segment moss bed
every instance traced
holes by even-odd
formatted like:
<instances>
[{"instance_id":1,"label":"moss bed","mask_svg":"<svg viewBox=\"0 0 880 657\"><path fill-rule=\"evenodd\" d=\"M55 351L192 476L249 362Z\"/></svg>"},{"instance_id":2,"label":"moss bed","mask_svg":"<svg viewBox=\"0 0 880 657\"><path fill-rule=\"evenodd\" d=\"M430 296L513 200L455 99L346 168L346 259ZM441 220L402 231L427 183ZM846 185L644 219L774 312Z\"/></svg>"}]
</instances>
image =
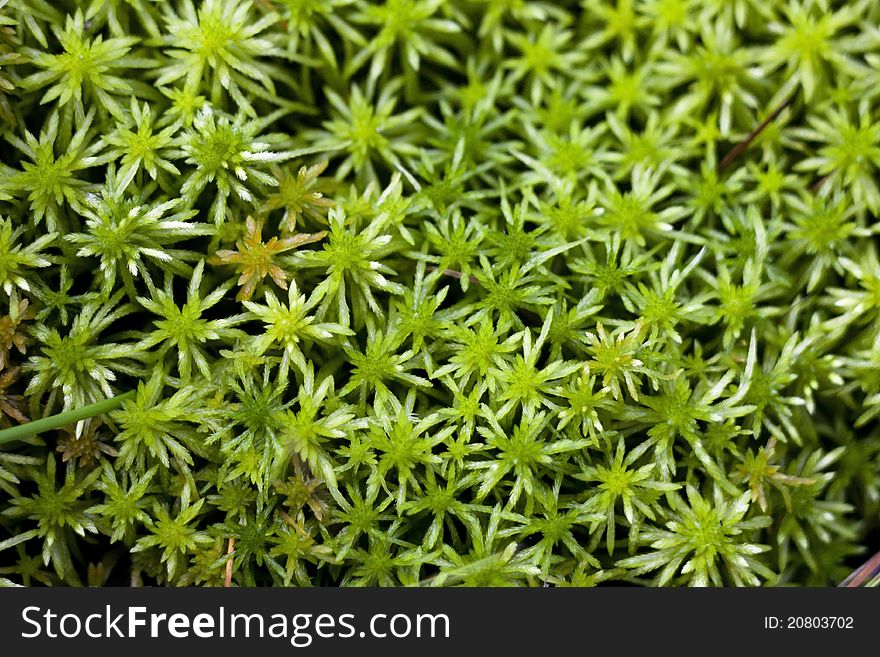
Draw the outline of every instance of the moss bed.
<instances>
[{"instance_id":1,"label":"moss bed","mask_svg":"<svg viewBox=\"0 0 880 657\"><path fill-rule=\"evenodd\" d=\"M836 585L877 546L880 493L880 223L880 3L864 0L538 0L0 0L0 429L42 423L0 435L0 585L332 586L473 585Z\"/></svg>"}]
</instances>

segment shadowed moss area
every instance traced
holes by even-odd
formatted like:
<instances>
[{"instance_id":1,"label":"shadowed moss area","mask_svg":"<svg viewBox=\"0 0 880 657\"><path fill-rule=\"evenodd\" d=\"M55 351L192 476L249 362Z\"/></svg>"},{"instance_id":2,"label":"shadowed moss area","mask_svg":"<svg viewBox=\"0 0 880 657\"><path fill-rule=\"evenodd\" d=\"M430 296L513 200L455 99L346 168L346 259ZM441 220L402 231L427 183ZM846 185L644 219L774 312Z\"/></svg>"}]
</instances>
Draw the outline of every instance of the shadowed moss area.
<instances>
[{"instance_id":1,"label":"shadowed moss area","mask_svg":"<svg viewBox=\"0 0 880 657\"><path fill-rule=\"evenodd\" d=\"M27 427L0 434L0 585L343 586L834 585L877 548L880 502L880 223L880 3L830 0L547 0L0 0L0 428Z\"/></svg>"}]
</instances>

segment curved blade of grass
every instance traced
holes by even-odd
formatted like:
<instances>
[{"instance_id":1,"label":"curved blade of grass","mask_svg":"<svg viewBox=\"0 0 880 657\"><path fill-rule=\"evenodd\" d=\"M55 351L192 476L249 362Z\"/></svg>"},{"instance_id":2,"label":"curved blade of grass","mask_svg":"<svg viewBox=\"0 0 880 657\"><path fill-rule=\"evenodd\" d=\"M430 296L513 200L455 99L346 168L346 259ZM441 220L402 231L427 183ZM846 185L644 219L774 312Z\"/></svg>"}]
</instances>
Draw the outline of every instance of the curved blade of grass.
<instances>
[{"instance_id":1,"label":"curved blade of grass","mask_svg":"<svg viewBox=\"0 0 880 657\"><path fill-rule=\"evenodd\" d=\"M839 587L876 587L880 586L880 551L861 566L851 573L844 581L839 584Z\"/></svg>"},{"instance_id":2,"label":"curved blade of grass","mask_svg":"<svg viewBox=\"0 0 880 657\"><path fill-rule=\"evenodd\" d=\"M85 419L106 413L117 408L125 401L135 396L135 390L79 408L5 429L0 432L0 444L22 439L47 431L61 428Z\"/></svg>"}]
</instances>

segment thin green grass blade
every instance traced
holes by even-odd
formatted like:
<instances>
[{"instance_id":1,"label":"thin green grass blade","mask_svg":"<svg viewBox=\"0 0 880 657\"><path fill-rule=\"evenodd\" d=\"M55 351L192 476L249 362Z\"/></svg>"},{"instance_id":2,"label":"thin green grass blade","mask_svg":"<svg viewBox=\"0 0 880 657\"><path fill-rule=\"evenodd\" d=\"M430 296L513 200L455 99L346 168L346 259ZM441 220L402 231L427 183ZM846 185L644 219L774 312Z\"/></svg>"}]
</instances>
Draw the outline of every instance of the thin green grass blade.
<instances>
[{"instance_id":1,"label":"thin green grass blade","mask_svg":"<svg viewBox=\"0 0 880 657\"><path fill-rule=\"evenodd\" d=\"M135 390L79 408L9 428L0 431L0 445L10 442L23 439L43 432L61 428L85 419L106 413L119 407L122 403L135 395Z\"/></svg>"}]
</instances>

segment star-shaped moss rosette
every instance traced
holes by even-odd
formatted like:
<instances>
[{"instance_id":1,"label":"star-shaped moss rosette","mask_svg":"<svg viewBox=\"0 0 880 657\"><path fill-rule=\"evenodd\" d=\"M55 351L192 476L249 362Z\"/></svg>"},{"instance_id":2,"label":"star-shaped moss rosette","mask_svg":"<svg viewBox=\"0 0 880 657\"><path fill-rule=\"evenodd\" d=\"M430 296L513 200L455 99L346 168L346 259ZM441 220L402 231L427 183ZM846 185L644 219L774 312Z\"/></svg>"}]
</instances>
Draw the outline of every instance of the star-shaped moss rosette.
<instances>
[{"instance_id":1,"label":"star-shaped moss rosette","mask_svg":"<svg viewBox=\"0 0 880 657\"><path fill-rule=\"evenodd\" d=\"M307 244L320 241L327 235L324 231L314 234L295 234L279 239L276 235L264 243L262 237L263 221L247 217L245 234L241 240L236 242L236 250L219 250L212 259L213 264L233 266L241 273L237 283L241 288L236 298L241 301L250 299L259 283L268 276L283 290L287 290L289 274L283 267L283 261L278 256Z\"/></svg>"}]
</instances>

